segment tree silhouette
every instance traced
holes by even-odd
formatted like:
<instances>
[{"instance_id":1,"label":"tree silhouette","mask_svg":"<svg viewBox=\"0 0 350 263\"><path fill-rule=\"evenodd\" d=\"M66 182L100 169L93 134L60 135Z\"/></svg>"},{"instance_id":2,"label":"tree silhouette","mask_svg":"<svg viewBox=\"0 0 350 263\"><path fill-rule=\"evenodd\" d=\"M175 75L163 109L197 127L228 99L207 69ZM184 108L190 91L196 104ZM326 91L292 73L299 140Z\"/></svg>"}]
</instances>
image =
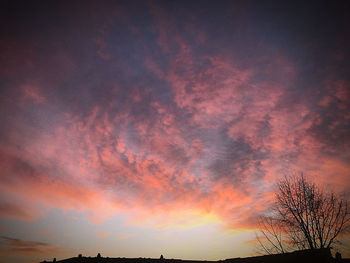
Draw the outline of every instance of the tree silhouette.
<instances>
[{"instance_id":1,"label":"tree silhouette","mask_svg":"<svg viewBox=\"0 0 350 263\"><path fill-rule=\"evenodd\" d=\"M258 242L262 251L267 254L284 253L289 250L289 246L287 244L283 229L283 225L281 224L280 220L273 216L260 216L258 224L259 222L260 235L256 234L256 239Z\"/></svg>"},{"instance_id":2,"label":"tree silhouette","mask_svg":"<svg viewBox=\"0 0 350 263\"><path fill-rule=\"evenodd\" d=\"M257 235L257 239L262 249L269 254L278 253L283 253L292 249L307 249L330 248L337 240L340 234L348 230L350 219L349 202L333 192L324 190L308 180L301 174L300 176L288 177L286 176L277 183L277 188L275 206L271 214L260 218L260 235Z\"/></svg>"}]
</instances>

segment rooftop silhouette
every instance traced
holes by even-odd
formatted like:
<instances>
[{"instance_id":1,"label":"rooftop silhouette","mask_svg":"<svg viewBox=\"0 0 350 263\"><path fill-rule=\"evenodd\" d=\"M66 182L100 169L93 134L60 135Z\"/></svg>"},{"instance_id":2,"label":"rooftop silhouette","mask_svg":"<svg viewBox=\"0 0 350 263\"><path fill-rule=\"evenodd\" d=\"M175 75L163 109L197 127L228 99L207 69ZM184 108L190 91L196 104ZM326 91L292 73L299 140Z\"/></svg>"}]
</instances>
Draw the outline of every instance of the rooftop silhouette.
<instances>
[{"instance_id":1,"label":"rooftop silhouette","mask_svg":"<svg viewBox=\"0 0 350 263\"><path fill-rule=\"evenodd\" d=\"M43 261L40 263L49 263L53 262L62 263L281 263L279 262L288 263L296 263L294 262L303 263L350 263L350 259L342 259L340 254L338 252L335 258L331 255L330 249L324 248L323 249L305 250L301 250L288 253L269 255L258 256L242 258L233 258L222 260L215 261L197 260L168 259L164 258L162 254L159 259L151 258L126 258L116 257L118 258L103 257L99 252L97 257L85 257L80 254L76 257L61 260L51 261Z\"/></svg>"}]
</instances>

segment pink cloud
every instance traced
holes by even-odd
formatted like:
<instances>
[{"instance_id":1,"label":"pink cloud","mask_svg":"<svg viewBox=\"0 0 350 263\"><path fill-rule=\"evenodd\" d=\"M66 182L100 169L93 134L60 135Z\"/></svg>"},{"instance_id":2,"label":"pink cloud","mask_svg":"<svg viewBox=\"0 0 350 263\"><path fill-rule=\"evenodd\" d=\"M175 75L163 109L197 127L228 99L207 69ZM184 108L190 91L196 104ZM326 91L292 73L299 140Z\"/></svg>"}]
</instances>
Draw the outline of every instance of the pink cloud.
<instances>
[{"instance_id":1,"label":"pink cloud","mask_svg":"<svg viewBox=\"0 0 350 263\"><path fill-rule=\"evenodd\" d=\"M97 51L97 53L102 59L107 60L111 59L111 54L109 54L109 53L105 51L107 46L107 44L103 39L99 38L97 38L96 40L95 38L95 42L98 48Z\"/></svg>"},{"instance_id":2,"label":"pink cloud","mask_svg":"<svg viewBox=\"0 0 350 263\"><path fill-rule=\"evenodd\" d=\"M280 101L285 95L283 87L278 82L252 83L255 70L243 70L219 57L207 58L211 66L197 74L192 73L191 50L183 44L178 61L163 75L174 91L174 102L178 109L190 112L189 124L204 129L215 130L215 124L227 125L227 136L235 141L242 141L254 150L269 154L269 160L259 160L259 168L254 160L246 160L246 168L233 164L230 176L242 178L241 186L226 180L216 180L206 174L208 165L204 160L207 156L215 156L203 138L195 134L189 136L177 112L170 105L154 100L150 102L149 108L152 112L152 118L137 119L132 113L131 106L142 102L145 93L136 88L126 99L132 105L112 116L113 104L96 106L84 117L71 113L64 113L61 123L46 132L33 131L37 136L30 140L14 134L13 138L19 141L24 150L6 149L12 155L3 155L4 161L3 166L9 174L16 170L16 157L35 168L23 171L2 185L3 189L10 196L29 200L37 204L31 209L59 207L64 210L74 210L85 212L94 223L100 223L118 213L122 212L150 218L154 217L160 220L177 220L175 216L165 216L167 211L193 209L204 213L213 213L230 227L250 227L257 212L266 209L272 197L270 187L283 171L297 168L311 171L318 162L317 158L326 158L316 154L324 145L308 132L313 125L319 123L319 115L312 112L301 103L279 108ZM349 166L333 161L320 167L316 172L326 174L330 169L339 170L339 182L344 181ZM253 180L259 169L265 173L266 185L264 190ZM30 218L31 214L22 214L23 206L6 215L21 218ZM176 73L183 59L189 70L185 75ZM292 161L287 156L294 153L297 159ZM287 65L285 71L289 74L294 71ZM267 125L267 134L262 134L263 125ZM306 160L304 156L314 156ZM33 157L30 152L37 152ZM281 66L278 59L276 65ZM240 189L244 184L245 190Z\"/></svg>"},{"instance_id":3,"label":"pink cloud","mask_svg":"<svg viewBox=\"0 0 350 263\"><path fill-rule=\"evenodd\" d=\"M21 87L23 92L23 98L26 99L32 100L35 103L44 103L46 100L45 96L42 93L38 87L39 86L26 84Z\"/></svg>"}]
</instances>

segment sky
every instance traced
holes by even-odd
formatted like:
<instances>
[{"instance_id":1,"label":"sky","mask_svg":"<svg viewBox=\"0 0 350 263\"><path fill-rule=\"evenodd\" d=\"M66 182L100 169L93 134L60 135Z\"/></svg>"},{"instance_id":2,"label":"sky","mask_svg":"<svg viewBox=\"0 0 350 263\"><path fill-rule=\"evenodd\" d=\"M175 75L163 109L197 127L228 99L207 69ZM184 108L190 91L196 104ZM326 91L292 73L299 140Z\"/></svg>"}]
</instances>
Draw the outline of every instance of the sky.
<instances>
[{"instance_id":1,"label":"sky","mask_svg":"<svg viewBox=\"0 0 350 263\"><path fill-rule=\"evenodd\" d=\"M307 178L325 188L350 196L350 20L347 1L224 1L1 1L0 13L0 262L35 262L76 256L80 253L87 256L132 257L155 257L214 260L255 255L256 218L273 204L276 182L285 175L304 173ZM341 253L350 256L345 244Z\"/></svg>"}]
</instances>

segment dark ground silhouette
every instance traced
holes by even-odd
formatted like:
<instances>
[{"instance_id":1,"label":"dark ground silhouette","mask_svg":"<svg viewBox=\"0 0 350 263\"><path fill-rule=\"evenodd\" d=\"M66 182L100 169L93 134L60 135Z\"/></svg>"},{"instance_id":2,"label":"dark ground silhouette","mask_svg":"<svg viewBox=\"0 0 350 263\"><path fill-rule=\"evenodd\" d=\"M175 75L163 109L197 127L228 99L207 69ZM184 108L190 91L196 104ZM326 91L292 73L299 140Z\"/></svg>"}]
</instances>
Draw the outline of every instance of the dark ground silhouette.
<instances>
[{"instance_id":1,"label":"dark ground silhouette","mask_svg":"<svg viewBox=\"0 0 350 263\"><path fill-rule=\"evenodd\" d=\"M214 261L189 260L173 259L165 259L162 254L159 259L149 258L114 258L104 257L99 253L97 257L84 257L80 253L78 257L69 258L69 259L49 261L44 261L41 263L48 263L52 262L63 263L350 263L350 259L342 259L340 254L337 254L336 258L332 257L330 249L326 249L308 250L304 250L281 254L258 256L254 257L238 258L233 258L224 260Z\"/></svg>"}]
</instances>

